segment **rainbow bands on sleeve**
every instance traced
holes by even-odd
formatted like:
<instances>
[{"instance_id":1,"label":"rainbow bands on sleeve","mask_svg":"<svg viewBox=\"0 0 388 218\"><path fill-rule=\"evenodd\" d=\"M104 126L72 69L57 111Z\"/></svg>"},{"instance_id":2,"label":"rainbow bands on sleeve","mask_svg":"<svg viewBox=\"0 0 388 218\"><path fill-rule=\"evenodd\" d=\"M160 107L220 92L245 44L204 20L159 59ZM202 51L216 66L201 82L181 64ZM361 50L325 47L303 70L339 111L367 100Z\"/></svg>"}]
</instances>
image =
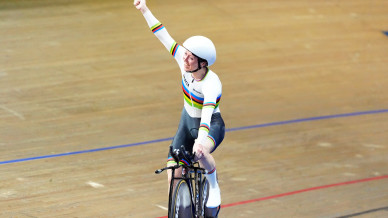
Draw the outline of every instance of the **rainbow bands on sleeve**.
<instances>
[{"instance_id":1,"label":"rainbow bands on sleeve","mask_svg":"<svg viewBox=\"0 0 388 218\"><path fill-rule=\"evenodd\" d=\"M201 123L199 129L199 130L203 130L207 132L209 132L210 127L209 126L209 125L205 123Z\"/></svg>"},{"instance_id":2,"label":"rainbow bands on sleeve","mask_svg":"<svg viewBox=\"0 0 388 218\"><path fill-rule=\"evenodd\" d=\"M203 108L213 108L213 110L216 106L216 103L212 102L208 102L203 104Z\"/></svg>"},{"instance_id":3,"label":"rainbow bands on sleeve","mask_svg":"<svg viewBox=\"0 0 388 218\"><path fill-rule=\"evenodd\" d=\"M175 58L175 55L179 47L179 44L175 43L177 42L174 42L170 50L170 54L172 54Z\"/></svg>"},{"instance_id":4,"label":"rainbow bands on sleeve","mask_svg":"<svg viewBox=\"0 0 388 218\"><path fill-rule=\"evenodd\" d=\"M153 33L155 33L164 28L164 27L160 22L156 24L150 28Z\"/></svg>"}]
</instances>

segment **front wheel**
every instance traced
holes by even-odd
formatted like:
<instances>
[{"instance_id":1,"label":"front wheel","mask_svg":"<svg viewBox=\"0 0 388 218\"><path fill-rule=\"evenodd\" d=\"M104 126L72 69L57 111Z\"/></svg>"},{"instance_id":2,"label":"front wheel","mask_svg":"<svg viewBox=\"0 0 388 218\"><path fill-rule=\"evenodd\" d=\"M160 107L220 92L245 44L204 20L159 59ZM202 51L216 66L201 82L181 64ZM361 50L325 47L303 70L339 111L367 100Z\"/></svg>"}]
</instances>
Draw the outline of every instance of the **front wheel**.
<instances>
[{"instance_id":1,"label":"front wheel","mask_svg":"<svg viewBox=\"0 0 388 218\"><path fill-rule=\"evenodd\" d=\"M203 217L207 217L205 216L206 208L206 204L208 199L209 191L209 184L206 178L207 177L205 177L202 182L201 187L201 196L200 200L201 208L201 216Z\"/></svg>"},{"instance_id":2,"label":"front wheel","mask_svg":"<svg viewBox=\"0 0 388 218\"><path fill-rule=\"evenodd\" d=\"M192 204L192 200L190 191L189 186L185 180L180 180L177 184L175 188L170 207L169 216L169 218L191 218L193 217Z\"/></svg>"}]
</instances>

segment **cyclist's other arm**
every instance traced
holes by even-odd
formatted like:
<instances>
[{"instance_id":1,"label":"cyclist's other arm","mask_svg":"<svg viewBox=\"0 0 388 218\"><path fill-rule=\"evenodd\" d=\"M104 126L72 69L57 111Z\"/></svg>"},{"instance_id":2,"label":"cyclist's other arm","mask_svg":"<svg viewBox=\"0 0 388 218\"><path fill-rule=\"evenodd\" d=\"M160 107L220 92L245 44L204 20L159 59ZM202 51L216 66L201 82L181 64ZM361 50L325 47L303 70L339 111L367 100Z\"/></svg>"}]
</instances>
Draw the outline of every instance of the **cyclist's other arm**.
<instances>
[{"instance_id":1,"label":"cyclist's other arm","mask_svg":"<svg viewBox=\"0 0 388 218\"><path fill-rule=\"evenodd\" d=\"M222 88L221 84L218 82L214 82L210 84L206 84L203 88L204 98L204 102L201 114L201 120L199 129L198 136L195 143L203 145L209 140L212 141L212 137L208 135L211 125L211 118L216 107L218 107L218 103L220 98L221 98ZM216 142L213 141L213 143L216 143Z\"/></svg>"}]
</instances>

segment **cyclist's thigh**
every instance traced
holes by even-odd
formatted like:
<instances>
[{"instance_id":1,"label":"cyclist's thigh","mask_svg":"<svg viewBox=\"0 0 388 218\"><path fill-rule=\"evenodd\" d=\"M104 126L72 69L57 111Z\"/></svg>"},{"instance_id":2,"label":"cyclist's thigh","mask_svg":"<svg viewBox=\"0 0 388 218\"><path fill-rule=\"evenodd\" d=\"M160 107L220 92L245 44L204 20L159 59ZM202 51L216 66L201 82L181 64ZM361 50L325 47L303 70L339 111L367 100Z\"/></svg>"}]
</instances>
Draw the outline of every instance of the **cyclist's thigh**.
<instances>
[{"instance_id":1,"label":"cyclist's thigh","mask_svg":"<svg viewBox=\"0 0 388 218\"><path fill-rule=\"evenodd\" d=\"M184 109L183 109L180 122L176 133L171 144L174 150L175 149L180 149L182 145L184 145L186 150L190 152L192 152L192 148L195 140L190 133L190 129L193 124L191 118ZM171 158L171 156L169 153L169 158Z\"/></svg>"},{"instance_id":2,"label":"cyclist's thigh","mask_svg":"<svg viewBox=\"0 0 388 218\"><path fill-rule=\"evenodd\" d=\"M220 113L214 113L212 117L208 137L212 143L213 144L213 148L211 152L214 152L219 145L220 145L224 138L225 134L225 125Z\"/></svg>"}]
</instances>

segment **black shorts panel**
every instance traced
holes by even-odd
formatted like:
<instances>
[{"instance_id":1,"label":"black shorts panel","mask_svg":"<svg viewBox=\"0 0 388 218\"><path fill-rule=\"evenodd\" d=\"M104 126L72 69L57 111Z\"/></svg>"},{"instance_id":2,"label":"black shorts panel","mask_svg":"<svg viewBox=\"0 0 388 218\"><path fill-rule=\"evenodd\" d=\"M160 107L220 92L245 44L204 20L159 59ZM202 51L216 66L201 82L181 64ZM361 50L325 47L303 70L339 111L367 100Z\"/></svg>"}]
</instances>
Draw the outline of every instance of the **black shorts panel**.
<instances>
[{"instance_id":1,"label":"black shorts panel","mask_svg":"<svg viewBox=\"0 0 388 218\"><path fill-rule=\"evenodd\" d=\"M181 115L181 119L176 133L171 144L174 149L180 149L181 145L183 145L187 151L192 152L193 147L195 140L198 136L198 131L200 124L201 118L193 118L189 116L185 109L183 109ZM212 137L215 142L215 146L211 152L213 152L219 145L223 141L225 133L225 125L220 113L216 113L212 115L209 133L209 137ZM170 154L168 154L168 158L172 158Z\"/></svg>"}]
</instances>

